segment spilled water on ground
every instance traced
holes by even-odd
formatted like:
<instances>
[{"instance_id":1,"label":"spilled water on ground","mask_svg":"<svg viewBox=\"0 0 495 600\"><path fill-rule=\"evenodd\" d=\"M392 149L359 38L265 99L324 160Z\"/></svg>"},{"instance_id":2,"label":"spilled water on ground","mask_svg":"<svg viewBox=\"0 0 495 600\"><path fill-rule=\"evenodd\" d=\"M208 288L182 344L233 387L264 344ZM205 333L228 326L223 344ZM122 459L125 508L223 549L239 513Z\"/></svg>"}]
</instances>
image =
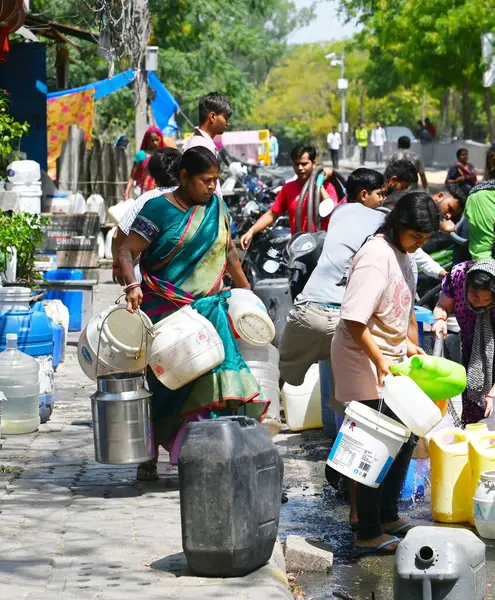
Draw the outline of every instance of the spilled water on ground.
<instances>
[{"instance_id":1,"label":"spilled water on ground","mask_svg":"<svg viewBox=\"0 0 495 600\"><path fill-rule=\"evenodd\" d=\"M311 431L298 434L281 434L274 439L285 462L284 487L289 501L282 505L280 531L282 541L290 534L299 535L309 540L327 544L334 555L334 565L331 575L296 573L296 585L303 590L306 599L319 600L335 599L346 600L393 600L393 573L394 557L384 555L367 557L358 561L351 558L352 535L348 522L348 506L325 480L325 464L329 451L330 443L321 431ZM402 504L401 516L416 525L433 525L430 512L430 491L427 485L424 501L413 504ZM486 600L495 599L495 540L484 540L487 545L487 587Z\"/></svg>"}]
</instances>

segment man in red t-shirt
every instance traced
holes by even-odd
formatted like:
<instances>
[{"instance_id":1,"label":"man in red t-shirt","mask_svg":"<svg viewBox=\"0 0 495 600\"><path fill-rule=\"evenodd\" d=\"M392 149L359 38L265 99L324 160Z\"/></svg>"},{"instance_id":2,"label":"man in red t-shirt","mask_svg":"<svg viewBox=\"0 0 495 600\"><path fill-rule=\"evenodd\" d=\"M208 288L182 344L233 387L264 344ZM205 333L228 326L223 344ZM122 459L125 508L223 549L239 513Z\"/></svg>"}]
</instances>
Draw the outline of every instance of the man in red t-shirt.
<instances>
[{"instance_id":1,"label":"man in red t-shirt","mask_svg":"<svg viewBox=\"0 0 495 600\"><path fill-rule=\"evenodd\" d=\"M296 213L300 194L304 185L311 175L316 165L316 148L306 145L298 145L291 151L291 158L297 178L284 184L270 209L242 236L240 241L242 249L246 250L254 235L262 231L273 223L277 217L287 213L289 217L290 227L292 235L296 232ZM321 201L330 199L336 207L339 201L335 188L329 180L333 173L332 169L325 169L325 183L321 190ZM303 218L302 225L303 232L307 229L307 208L303 206L302 214ZM320 228L326 230L328 225L328 217L321 221Z\"/></svg>"}]
</instances>

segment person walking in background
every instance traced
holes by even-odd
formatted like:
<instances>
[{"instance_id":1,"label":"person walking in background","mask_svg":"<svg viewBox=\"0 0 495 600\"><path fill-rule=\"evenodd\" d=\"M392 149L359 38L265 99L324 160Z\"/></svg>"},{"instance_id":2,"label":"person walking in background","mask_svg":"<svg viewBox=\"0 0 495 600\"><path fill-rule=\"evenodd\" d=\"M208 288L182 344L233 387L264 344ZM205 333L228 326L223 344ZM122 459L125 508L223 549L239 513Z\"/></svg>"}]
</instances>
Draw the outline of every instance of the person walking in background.
<instances>
[{"instance_id":1,"label":"person walking in background","mask_svg":"<svg viewBox=\"0 0 495 600\"><path fill-rule=\"evenodd\" d=\"M140 188L140 193L142 194L153 189L156 186L153 178L150 174L148 168L148 163L155 152L160 148L164 148L165 144L162 132L157 127L153 126L148 128L143 137L139 151L135 154L134 162L128 182L125 189L124 198L129 199L131 195L134 184Z\"/></svg>"},{"instance_id":2,"label":"person walking in background","mask_svg":"<svg viewBox=\"0 0 495 600\"><path fill-rule=\"evenodd\" d=\"M410 138L407 136L401 136L398 140L398 148L388 159L388 164L401 160L406 160L410 162L414 165L421 180L424 190L428 192L428 185L423 165L421 160L418 154L410 150L411 142ZM411 184L409 188L410 190L414 190L418 189L418 182L416 181Z\"/></svg>"},{"instance_id":3,"label":"person walking in background","mask_svg":"<svg viewBox=\"0 0 495 600\"><path fill-rule=\"evenodd\" d=\"M449 168L446 179L446 184L457 184L466 195L470 193L470 192L477 182L477 174L475 168L469 161L469 154L467 148L459 148L456 153L457 161Z\"/></svg>"},{"instance_id":4,"label":"person walking in background","mask_svg":"<svg viewBox=\"0 0 495 600\"><path fill-rule=\"evenodd\" d=\"M361 122L359 128L356 129L355 134L355 138L358 145L360 149L360 159L361 165L365 165L368 141L369 132L365 125L365 123Z\"/></svg>"},{"instance_id":5,"label":"person walking in background","mask_svg":"<svg viewBox=\"0 0 495 600\"><path fill-rule=\"evenodd\" d=\"M435 127L428 117L424 120L425 125L424 126L430 135L432 140L434 140L436 136L436 129Z\"/></svg>"},{"instance_id":6,"label":"person walking in background","mask_svg":"<svg viewBox=\"0 0 495 600\"><path fill-rule=\"evenodd\" d=\"M336 126L332 127L332 132L328 134L327 139L327 144L330 152L333 168L337 169L339 165L339 155L340 147L342 142L340 133L337 131Z\"/></svg>"},{"instance_id":7,"label":"person walking in background","mask_svg":"<svg viewBox=\"0 0 495 600\"><path fill-rule=\"evenodd\" d=\"M422 143L427 143L432 141L432 138L423 121L419 120L417 123L416 138Z\"/></svg>"},{"instance_id":8,"label":"person walking in background","mask_svg":"<svg viewBox=\"0 0 495 600\"><path fill-rule=\"evenodd\" d=\"M270 131L269 148L270 158L270 162L271 166L276 166L279 153L279 143L277 138L271 129Z\"/></svg>"},{"instance_id":9,"label":"person walking in background","mask_svg":"<svg viewBox=\"0 0 495 600\"><path fill-rule=\"evenodd\" d=\"M379 121L377 121L376 126L371 133L371 143L374 145L375 159L377 166L383 162L383 151L384 145L387 140L386 134L384 129Z\"/></svg>"}]
</instances>

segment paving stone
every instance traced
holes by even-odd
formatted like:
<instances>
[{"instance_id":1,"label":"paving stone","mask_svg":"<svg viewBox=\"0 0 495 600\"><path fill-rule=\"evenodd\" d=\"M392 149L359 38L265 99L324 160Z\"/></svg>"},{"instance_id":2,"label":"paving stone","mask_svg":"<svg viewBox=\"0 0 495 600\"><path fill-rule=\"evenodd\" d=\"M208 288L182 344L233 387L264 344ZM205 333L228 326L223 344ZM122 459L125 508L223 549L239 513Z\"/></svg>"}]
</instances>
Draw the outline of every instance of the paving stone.
<instances>
[{"instance_id":1,"label":"paving stone","mask_svg":"<svg viewBox=\"0 0 495 600\"><path fill-rule=\"evenodd\" d=\"M328 549L321 548L321 545L317 546L300 536L294 535L288 535L284 543L286 568L291 572L329 572L333 565L333 553Z\"/></svg>"}]
</instances>

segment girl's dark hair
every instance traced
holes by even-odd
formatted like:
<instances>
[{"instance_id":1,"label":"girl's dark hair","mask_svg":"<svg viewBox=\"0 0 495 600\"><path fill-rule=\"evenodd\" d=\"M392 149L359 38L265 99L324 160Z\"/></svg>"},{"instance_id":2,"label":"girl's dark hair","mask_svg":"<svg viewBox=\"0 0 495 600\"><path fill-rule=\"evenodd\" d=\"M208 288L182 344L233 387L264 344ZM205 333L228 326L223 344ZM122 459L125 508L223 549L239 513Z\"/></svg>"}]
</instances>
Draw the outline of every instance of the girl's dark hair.
<instances>
[{"instance_id":1,"label":"girl's dark hair","mask_svg":"<svg viewBox=\"0 0 495 600\"><path fill-rule=\"evenodd\" d=\"M357 202L360 192L364 190L369 193L375 190L383 187L385 181L383 175L377 171L366 168L358 168L351 173L345 185L349 203Z\"/></svg>"},{"instance_id":2,"label":"girl's dark hair","mask_svg":"<svg viewBox=\"0 0 495 600\"><path fill-rule=\"evenodd\" d=\"M184 152L178 165L177 172L177 177L181 170L185 170L190 176L198 175L207 171L213 167L219 167L219 163L217 158L209 149L202 146L196 146Z\"/></svg>"},{"instance_id":3,"label":"girl's dark hair","mask_svg":"<svg viewBox=\"0 0 495 600\"><path fill-rule=\"evenodd\" d=\"M465 152L468 153L468 149L464 148L459 148L456 153L456 157L459 161L461 153Z\"/></svg>"},{"instance_id":4,"label":"girl's dark hair","mask_svg":"<svg viewBox=\"0 0 495 600\"><path fill-rule=\"evenodd\" d=\"M171 187L179 185L177 169L182 156L179 150L172 148L162 148L155 151L148 163L148 169L150 174L154 179L156 183L159 187Z\"/></svg>"},{"instance_id":5,"label":"girl's dark hair","mask_svg":"<svg viewBox=\"0 0 495 600\"><path fill-rule=\"evenodd\" d=\"M440 220L440 211L433 199L426 192L406 192L398 201L395 207L387 216L383 225L378 229L376 233L383 233L395 243L397 242L397 235L401 230L410 229L417 232L431 234L439 230Z\"/></svg>"},{"instance_id":6,"label":"girl's dark hair","mask_svg":"<svg viewBox=\"0 0 495 600\"><path fill-rule=\"evenodd\" d=\"M487 180L495 178L495 143L493 143L488 150L486 154L485 168L484 179Z\"/></svg>"},{"instance_id":7,"label":"girl's dark hair","mask_svg":"<svg viewBox=\"0 0 495 600\"><path fill-rule=\"evenodd\" d=\"M488 273L483 271L475 271L466 274L466 281L467 287L472 289L489 291L495 294L495 277Z\"/></svg>"},{"instance_id":8,"label":"girl's dark hair","mask_svg":"<svg viewBox=\"0 0 495 600\"><path fill-rule=\"evenodd\" d=\"M179 185L179 173L183 169L191 176L195 176L204 172L215 166L218 167L218 161L215 155L208 149L202 146L198 146L187 150L183 155L178 150L171 148L158 149L149 160L148 169L158 186L163 187L171 187Z\"/></svg>"}]
</instances>

